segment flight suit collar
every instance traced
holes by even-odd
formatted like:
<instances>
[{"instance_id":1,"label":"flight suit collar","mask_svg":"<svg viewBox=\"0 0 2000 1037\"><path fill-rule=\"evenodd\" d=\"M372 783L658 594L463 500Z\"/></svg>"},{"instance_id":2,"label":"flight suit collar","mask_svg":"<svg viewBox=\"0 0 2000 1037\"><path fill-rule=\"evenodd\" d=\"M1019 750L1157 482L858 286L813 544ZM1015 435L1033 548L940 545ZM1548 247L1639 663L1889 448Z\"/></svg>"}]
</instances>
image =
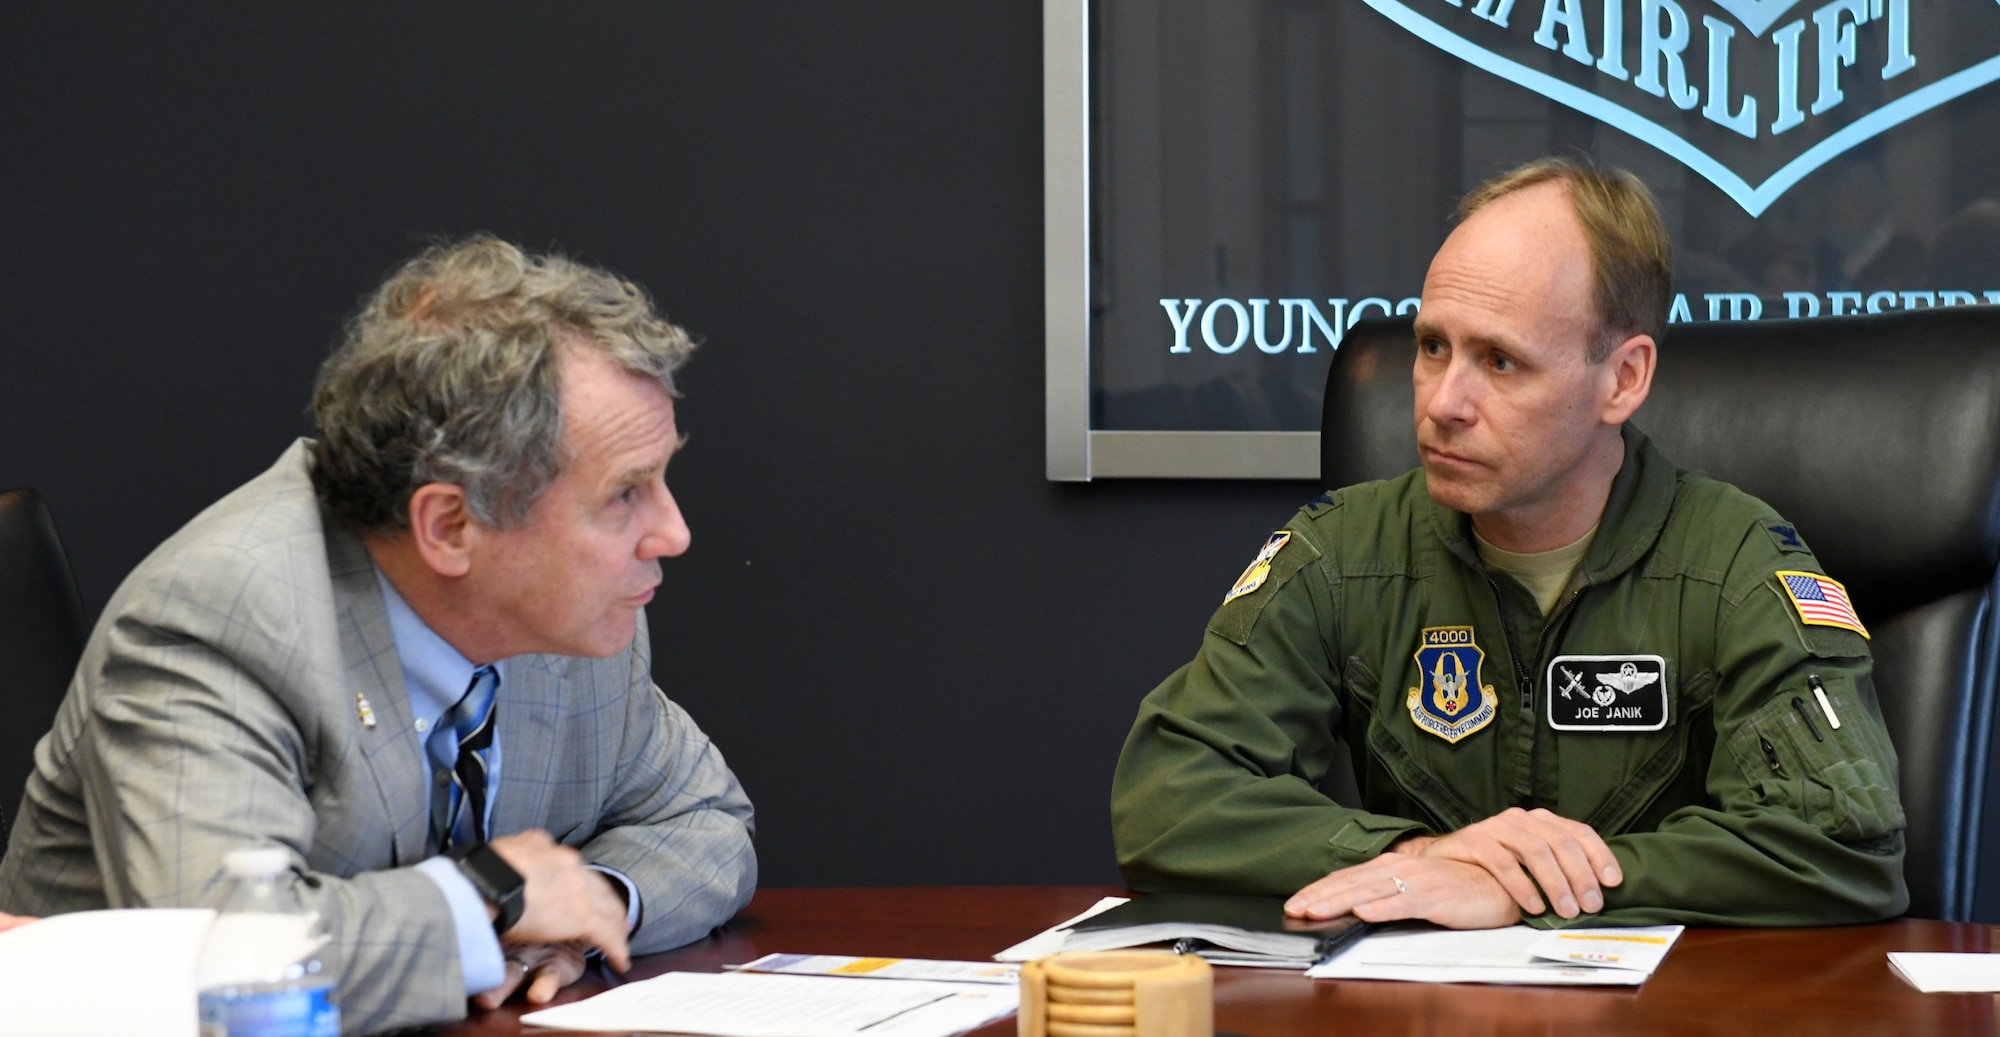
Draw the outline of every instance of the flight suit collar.
<instances>
[{"instance_id":1,"label":"flight suit collar","mask_svg":"<svg viewBox=\"0 0 2000 1037\"><path fill-rule=\"evenodd\" d=\"M1637 427L1628 422L1621 429L1625 452L1600 520L1598 532L1578 571L1579 578L1596 585L1615 578L1633 566L1651 550L1665 526L1678 483L1678 470ZM1426 495L1422 504L1430 513L1431 524L1442 545L1464 564L1483 571L1487 568L1477 555L1469 516L1436 503Z\"/></svg>"},{"instance_id":2,"label":"flight suit collar","mask_svg":"<svg viewBox=\"0 0 2000 1037\"><path fill-rule=\"evenodd\" d=\"M1666 525L1678 487L1679 471L1652 443L1644 433L1628 422L1622 428L1626 456L1614 481L1597 537L1579 568L1593 585L1614 579L1637 564L1653 548Z\"/></svg>"}]
</instances>

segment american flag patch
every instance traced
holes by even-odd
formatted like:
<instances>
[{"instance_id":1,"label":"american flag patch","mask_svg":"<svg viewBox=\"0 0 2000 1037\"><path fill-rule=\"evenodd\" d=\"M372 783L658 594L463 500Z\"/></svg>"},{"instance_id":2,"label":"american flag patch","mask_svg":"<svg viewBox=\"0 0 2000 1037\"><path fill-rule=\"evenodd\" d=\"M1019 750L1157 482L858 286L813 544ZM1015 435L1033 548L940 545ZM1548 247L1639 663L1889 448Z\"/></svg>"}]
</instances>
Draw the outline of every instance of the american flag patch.
<instances>
[{"instance_id":1,"label":"american flag patch","mask_svg":"<svg viewBox=\"0 0 2000 1037\"><path fill-rule=\"evenodd\" d=\"M1827 577L1814 573L1798 571L1779 571L1775 574L1804 623L1833 626L1852 630L1866 637L1870 636L1855 611L1843 585Z\"/></svg>"}]
</instances>

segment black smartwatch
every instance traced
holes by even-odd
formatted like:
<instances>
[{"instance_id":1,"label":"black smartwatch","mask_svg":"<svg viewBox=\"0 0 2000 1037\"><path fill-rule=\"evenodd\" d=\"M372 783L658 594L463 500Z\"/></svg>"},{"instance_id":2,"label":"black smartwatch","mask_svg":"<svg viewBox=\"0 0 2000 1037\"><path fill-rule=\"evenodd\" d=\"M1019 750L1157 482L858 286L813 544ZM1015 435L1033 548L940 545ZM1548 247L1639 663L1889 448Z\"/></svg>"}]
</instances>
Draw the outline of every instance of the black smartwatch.
<instances>
[{"instance_id":1,"label":"black smartwatch","mask_svg":"<svg viewBox=\"0 0 2000 1037\"><path fill-rule=\"evenodd\" d=\"M496 934L504 934L521 918L524 904L524 881L521 875L507 863L501 855L487 844L482 843L450 851L450 855L484 901L497 910L493 924Z\"/></svg>"}]
</instances>

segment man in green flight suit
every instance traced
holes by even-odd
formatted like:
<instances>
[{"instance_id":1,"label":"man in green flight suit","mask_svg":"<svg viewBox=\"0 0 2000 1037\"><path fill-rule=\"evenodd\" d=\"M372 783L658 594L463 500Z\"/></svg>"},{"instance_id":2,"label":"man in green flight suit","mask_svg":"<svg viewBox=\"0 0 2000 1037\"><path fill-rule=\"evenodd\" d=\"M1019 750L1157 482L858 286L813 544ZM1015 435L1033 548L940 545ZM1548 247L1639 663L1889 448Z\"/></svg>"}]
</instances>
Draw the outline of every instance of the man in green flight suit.
<instances>
[{"instance_id":1,"label":"man in green flight suit","mask_svg":"<svg viewBox=\"0 0 2000 1037\"><path fill-rule=\"evenodd\" d=\"M1350 912L1371 921L1419 918L1455 928L1582 924L1808 925L1882 920L1907 907L1896 761L1874 696L1865 627L1797 533L1765 504L1730 486L1678 469L1626 421L1647 397L1671 297L1670 245L1650 197L1634 177L1546 159L1502 176L1472 193L1425 277L1414 347L1415 425L1423 467L1397 479L1342 488L1309 505L1269 539L1211 619L1199 655L1145 698L1113 779L1112 812L1120 865L1134 890L1230 891L1288 896L1287 912L1317 919ZM1322 793L1339 740L1351 748L1361 806L1343 807Z\"/></svg>"}]
</instances>

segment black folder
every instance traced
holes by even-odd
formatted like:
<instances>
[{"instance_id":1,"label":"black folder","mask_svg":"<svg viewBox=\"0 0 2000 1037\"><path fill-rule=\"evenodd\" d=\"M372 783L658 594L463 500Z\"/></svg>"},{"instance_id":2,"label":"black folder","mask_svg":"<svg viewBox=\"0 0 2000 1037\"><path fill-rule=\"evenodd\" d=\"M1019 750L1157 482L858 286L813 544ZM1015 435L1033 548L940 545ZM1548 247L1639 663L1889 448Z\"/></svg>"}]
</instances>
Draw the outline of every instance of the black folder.
<instances>
[{"instance_id":1,"label":"black folder","mask_svg":"<svg viewBox=\"0 0 2000 1037\"><path fill-rule=\"evenodd\" d=\"M1214 894L1154 894L1142 896L1071 926L1064 942L1064 951L1106 950L1166 943L1181 952L1198 954L1214 963L1303 969L1327 958L1369 930L1371 925L1350 914L1327 920L1294 919L1283 914L1284 897Z\"/></svg>"}]
</instances>

